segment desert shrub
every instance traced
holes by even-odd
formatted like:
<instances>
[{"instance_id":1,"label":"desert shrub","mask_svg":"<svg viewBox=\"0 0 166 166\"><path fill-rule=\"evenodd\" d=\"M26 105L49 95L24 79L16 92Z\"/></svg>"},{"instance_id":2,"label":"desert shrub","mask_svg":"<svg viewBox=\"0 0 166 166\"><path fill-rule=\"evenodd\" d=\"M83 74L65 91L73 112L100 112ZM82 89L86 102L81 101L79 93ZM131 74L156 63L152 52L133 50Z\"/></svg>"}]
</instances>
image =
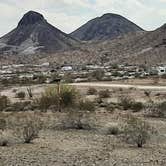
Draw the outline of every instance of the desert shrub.
<instances>
[{"instance_id":1,"label":"desert shrub","mask_svg":"<svg viewBox=\"0 0 166 166\"><path fill-rule=\"evenodd\" d=\"M60 103L62 106L63 107L71 107L75 105L76 101L78 98L78 93L75 88L71 86L63 85L62 87L61 85L60 94Z\"/></svg>"},{"instance_id":2,"label":"desert shrub","mask_svg":"<svg viewBox=\"0 0 166 166\"><path fill-rule=\"evenodd\" d=\"M41 111L45 111L51 106L56 106L61 108L70 107L74 106L78 97L78 93L74 87L66 85L60 85L60 92L57 87L51 87L47 88L43 94L38 98L33 101L39 106L39 109L43 110Z\"/></svg>"},{"instance_id":3,"label":"desert shrub","mask_svg":"<svg viewBox=\"0 0 166 166\"><path fill-rule=\"evenodd\" d=\"M75 109L71 109L69 110L68 110L66 115L62 121L61 123L61 127L64 129L70 129L85 130L89 130L93 129L95 125L94 120L95 122L94 118L91 113L84 111L79 111Z\"/></svg>"},{"instance_id":4,"label":"desert shrub","mask_svg":"<svg viewBox=\"0 0 166 166\"><path fill-rule=\"evenodd\" d=\"M144 107L144 105L140 102L132 102L131 109L134 111L132 112L137 112L141 111Z\"/></svg>"},{"instance_id":5,"label":"desert shrub","mask_svg":"<svg viewBox=\"0 0 166 166\"><path fill-rule=\"evenodd\" d=\"M11 103L10 102L7 96L0 96L0 111L2 111L7 107L9 107L7 106Z\"/></svg>"},{"instance_id":6,"label":"desert shrub","mask_svg":"<svg viewBox=\"0 0 166 166\"><path fill-rule=\"evenodd\" d=\"M127 97L121 97L120 100L120 105L124 108L122 109L127 110L131 108L132 106L133 100L131 98Z\"/></svg>"},{"instance_id":7,"label":"desert shrub","mask_svg":"<svg viewBox=\"0 0 166 166\"><path fill-rule=\"evenodd\" d=\"M0 131L0 146L7 146L9 142L8 137L4 131Z\"/></svg>"},{"instance_id":8,"label":"desert shrub","mask_svg":"<svg viewBox=\"0 0 166 166\"><path fill-rule=\"evenodd\" d=\"M147 91L149 90L145 91L144 92L145 96L149 98L151 94L151 91Z\"/></svg>"},{"instance_id":9,"label":"desert shrub","mask_svg":"<svg viewBox=\"0 0 166 166\"><path fill-rule=\"evenodd\" d=\"M166 102L164 101L165 102L154 104L156 103L151 103L147 105L145 111L146 115L150 116L151 117L165 118L166 116Z\"/></svg>"},{"instance_id":10,"label":"desert shrub","mask_svg":"<svg viewBox=\"0 0 166 166\"><path fill-rule=\"evenodd\" d=\"M111 104L108 104L106 107L106 111L110 112L114 112L115 110L115 105Z\"/></svg>"},{"instance_id":11,"label":"desert shrub","mask_svg":"<svg viewBox=\"0 0 166 166\"><path fill-rule=\"evenodd\" d=\"M48 87L50 88L46 88L44 93L42 93L40 97L35 99L34 100L34 104L36 104L39 108L40 110L45 111L50 107L50 106L55 105L58 103L59 95L58 97L57 87L53 88L55 87Z\"/></svg>"},{"instance_id":12,"label":"desert shrub","mask_svg":"<svg viewBox=\"0 0 166 166\"><path fill-rule=\"evenodd\" d=\"M132 99L128 97L123 97L121 98L120 99L120 105L122 106L124 110L129 110L130 109L134 112L138 112L142 110L144 106L141 102L137 102Z\"/></svg>"},{"instance_id":13,"label":"desert shrub","mask_svg":"<svg viewBox=\"0 0 166 166\"><path fill-rule=\"evenodd\" d=\"M94 102L86 100L85 101L81 100L80 102L79 100L78 106L79 110L87 111L91 111L91 112L95 111L95 106Z\"/></svg>"},{"instance_id":14,"label":"desert shrub","mask_svg":"<svg viewBox=\"0 0 166 166\"><path fill-rule=\"evenodd\" d=\"M13 133L16 137L20 139L25 143L29 143L33 141L34 139L38 137L39 132L41 129L42 128L41 121L38 117L33 114L34 115L28 114L21 114L19 115L18 115L13 118L11 123L13 127Z\"/></svg>"},{"instance_id":15,"label":"desert shrub","mask_svg":"<svg viewBox=\"0 0 166 166\"><path fill-rule=\"evenodd\" d=\"M97 90L95 88L91 87L90 87L87 92L87 95L96 95L97 94Z\"/></svg>"},{"instance_id":16,"label":"desert shrub","mask_svg":"<svg viewBox=\"0 0 166 166\"><path fill-rule=\"evenodd\" d=\"M22 100L24 99L26 95L25 92L21 91L17 93L16 94L16 98L18 98Z\"/></svg>"},{"instance_id":17,"label":"desert shrub","mask_svg":"<svg viewBox=\"0 0 166 166\"><path fill-rule=\"evenodd\" d=\"M136 144L138 146L136 147L141 147L145 144L146 144L149 139L150 139L150 135L153 133L152 129L148 123L140 119L130 115L127 119L125 125L123 125L123 139L128 143L132 144Z\"/></svg>"},{"instance_id":18,"label":"desert shrub","mask_svg":"<svg viewBox=\"0 0 166 166\"><path fill-rule=\"evenodd\" d=\"M111 126L107 128L107 133L105 134L110 135L118 135L120 132L119 127L114 125L115 126Z\"/></svg>"},{"instance_id":19,"label":"desert shrub","mask_svg":"<svg viewBox=\"0 0 166 166\"><path fill-rule=\"evenodd\" d=\"M18 102L11 104L7 107L6 108L5 110L4 108L4 112L21 112L26 111L26 110L27 107L31 107L31 102L29 101L25 101L23 102ZM32 110L31 108L30 110Z\"/></svg>"},{"instance_id":20,"label":"desert shrub","mask_svg":"<svg viewBox=\"0 0 166 166\"><path fill-rule=\"evenodd\" d=\"M99 97L102 98L109 98L110 96L110 92L107 88L106 90L103 90L99 91Z\"/></svg>"}]
</instances>

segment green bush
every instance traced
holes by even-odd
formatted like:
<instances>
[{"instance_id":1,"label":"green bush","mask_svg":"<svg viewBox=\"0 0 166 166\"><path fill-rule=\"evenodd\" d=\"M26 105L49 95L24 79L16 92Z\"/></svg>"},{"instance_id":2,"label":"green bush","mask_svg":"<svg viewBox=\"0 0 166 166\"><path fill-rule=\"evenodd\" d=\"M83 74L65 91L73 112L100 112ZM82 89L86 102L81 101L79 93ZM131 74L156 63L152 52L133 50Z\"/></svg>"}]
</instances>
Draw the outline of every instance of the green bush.
<instances>
[{"instance_id":1,"label":"green bush","mask_svg":"<svg viewBox=\"0 0 166 166\"><path fill-rule=\"evenodd\" d=\"M78 93L74 87L66 85L60 85L60 89L58 91L58 87L51 87L47 88L43 94L38 98L33 101L39 106L39 109L43 110L41 111L45 111L51 106L57 106L58 109L58 106L60 111L60 108L73 107L75 104L78 98Z\"/></svg>"},{"instance_id":2,"label":"green bush","mask_svg":"<svg viewBox=\"0 0 166 166\"><path fill-rule=\"evenodd\" d=\"M71 107L75 105L76 104L76 100L78 100L78 93L76 89L74 87L66 85L62 85L60 89L60 103L62 107Z\"/></svg>"}]
</instances>

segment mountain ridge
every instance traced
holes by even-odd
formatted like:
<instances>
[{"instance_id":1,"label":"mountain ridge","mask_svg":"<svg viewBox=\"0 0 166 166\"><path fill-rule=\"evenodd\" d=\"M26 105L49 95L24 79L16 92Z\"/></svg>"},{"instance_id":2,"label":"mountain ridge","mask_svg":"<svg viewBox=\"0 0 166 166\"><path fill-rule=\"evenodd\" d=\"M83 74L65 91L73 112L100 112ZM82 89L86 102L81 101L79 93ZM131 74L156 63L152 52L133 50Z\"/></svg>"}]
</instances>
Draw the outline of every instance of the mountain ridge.
<instances>
[{"instance_id":1,"label":"mountain ridge","mask_svg":"<svg viewBox=\"0 0 166 166\"><path fill-rule=\"evenodd\" d=\"M144 30L134 23L122 16L117 14L111 13L107 13L99 17L97 17L89 21L70 34L73 37L77 39L85 41L96 40L104 40L113 39L119 36L129 33L139 31L144 31Z\"/></svg>"}]
</instances>

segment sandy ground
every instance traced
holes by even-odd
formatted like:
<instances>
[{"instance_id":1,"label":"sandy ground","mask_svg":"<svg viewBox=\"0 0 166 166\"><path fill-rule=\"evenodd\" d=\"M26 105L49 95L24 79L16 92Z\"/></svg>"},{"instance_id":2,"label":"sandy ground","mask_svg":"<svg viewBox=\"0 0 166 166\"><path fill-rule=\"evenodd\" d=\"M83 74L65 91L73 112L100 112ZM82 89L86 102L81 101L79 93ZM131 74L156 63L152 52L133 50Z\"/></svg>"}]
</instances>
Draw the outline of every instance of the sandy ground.
<instances>
[{"instance_id":1,"label":"sandy ground","mask_svg":"<svg viewBox=\"0 0 166 166\"><path fill-rule=\"evenodd\" d=\"M148 120L154 127L158 127L160 131L160 136L153 137L151 141L141 149L124 143L114 136L110 136L103 134L101 129L99 130L58 130L52 129L42 130L38 138L30 144L21 144L23 143L12 144L7 147L0 147L0 165L3 166L116 166L114 165L121 166L166 166L166 121L158 119ZM116 115L99 113L95 116L97 116L99 120L108 123L117 123Z\"/></svg>"}]
</instances>

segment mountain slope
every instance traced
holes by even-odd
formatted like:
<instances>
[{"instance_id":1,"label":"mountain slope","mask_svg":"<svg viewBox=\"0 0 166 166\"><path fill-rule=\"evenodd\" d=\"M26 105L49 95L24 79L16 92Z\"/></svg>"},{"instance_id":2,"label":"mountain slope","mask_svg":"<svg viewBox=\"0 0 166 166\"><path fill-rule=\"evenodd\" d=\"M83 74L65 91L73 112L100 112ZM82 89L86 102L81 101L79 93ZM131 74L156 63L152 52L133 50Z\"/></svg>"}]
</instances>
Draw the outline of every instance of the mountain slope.
<instances>
[{"instance_id":1,"label":"mountain slope","mask_svg":"<svg viewBox=\"0 0 166 166\"><path fill-rule=\"evenodd\" d=\"M119 15L115 14L108 13L103 15L104 16L98 17L88 22L84 25L79 28L75 31L71 33L71 37L72 36L80 40L86 41L93 40L102 40L113 39L117 37L131 32L141 31L144 29L142 29L138 26L125 18Z\"/></svg>"},{"instance_id":2,"label":"mountain slope","mask_svg":"<svg viewBox=\"0 0 166 166\"><path fill-rule=\"evenodd\" d=\"M114 63L124 63L139 64L143 64L148 65L166 63L166 24L161 27L155 30L156 31L144 32L146 31L140 32L132 33L122 36L124 37L119 37L113 40L109 40L101 42L94 42L90 44L92 45L87 45L86 47L89 51L90 52L95 54L96 60L97 58L100 62L100 58L106 56L109 60L109 62Z\"/></svg>"},{"instance_id":3,"label":"mountain slope","mask_svg":"<svg viewBox=\"0 0 166 166\"><path fill-rule=\"evenodd\" d=\"M9 33L1 38L0 39L0 52L2 53L6 52L7 53L12 53L17 54L15 53L28 54L32 54L38 52L56 52L62 50L71 49L75 47L78 43L78 41L54 27L47 22L42 15L38 13L33 11L29 11L29 12L25 14L18 24L18 26L13 30Z\"/></svg>"}]
</instances>

